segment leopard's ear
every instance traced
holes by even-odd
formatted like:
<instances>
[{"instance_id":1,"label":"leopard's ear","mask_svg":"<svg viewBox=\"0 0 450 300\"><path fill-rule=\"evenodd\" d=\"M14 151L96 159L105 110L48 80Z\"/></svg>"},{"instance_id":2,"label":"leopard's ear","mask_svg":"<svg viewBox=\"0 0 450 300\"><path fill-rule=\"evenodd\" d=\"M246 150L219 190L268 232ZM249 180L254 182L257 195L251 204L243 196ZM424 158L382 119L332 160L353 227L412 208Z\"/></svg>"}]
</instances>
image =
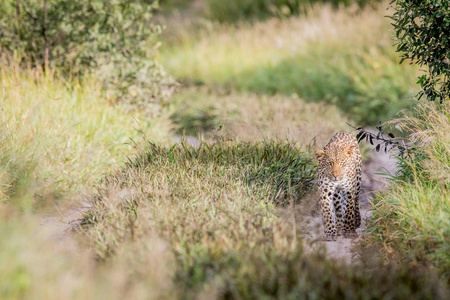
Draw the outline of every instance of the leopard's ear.
<instances>
[{"instance_id":1,"label":"leopard's ear","mask_svg":"<svg viewBox=\"0 0 450 300\"><path fill-rule=\"evenodd\" d=\"M319 160L326 156L326 153L322 150L316 150L314 153L317 160Z\"/></svg>"},{"instance_id":2,"label":"leopard's ear","mask_svg":"<svg viewBox=\"0 0 450 300\"><path fill-rule=\"evenodd\" d=\"M355 150L356 146L352 145L348 145L350 146L346 146L343 151L347 156L351 156L352 155L354 150Z\"/></svg>"}]
</instances>

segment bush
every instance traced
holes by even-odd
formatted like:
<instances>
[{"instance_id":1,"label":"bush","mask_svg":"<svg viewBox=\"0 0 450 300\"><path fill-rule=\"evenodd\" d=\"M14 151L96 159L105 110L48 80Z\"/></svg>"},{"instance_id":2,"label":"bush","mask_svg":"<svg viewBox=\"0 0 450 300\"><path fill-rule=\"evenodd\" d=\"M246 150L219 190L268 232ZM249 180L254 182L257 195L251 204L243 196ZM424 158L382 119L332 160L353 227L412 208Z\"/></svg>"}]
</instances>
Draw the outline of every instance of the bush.
<instances>
[{"instance_id":1,"label":"bush","mask_svg":"<svg viewBox=\"0 0 450 300\"><path fill-rule=\"evenodd\" d=\"M150 0L129 1L125 0L105 1L69 1L65 0L41 1L33 0L21 1L8 0L0 2L0 46L2 51L20 61L36 67L41 67L47 71L51 68L56 68L70 74L80 75L93 69L104 78L105 87L113 87L114 95L120 100L136 104L145 101L164 98L170 93L170 84L163 71L153 60L153 52L157 44L157 37L162 29L151 24L152 14L158 1Z\"/></svg>"},{"instance_id":2,"label":"bush","mask_svg":"<svg viewBox=\"0 0 450 300\"><path fill-rule=\"evenodd\" d=\"M397 39L397 51L402 53L402 60L408 60L421 66L428 66L428 73L420 76L418 82L421 86L422 90L419 94L419 98L425 95L431 101L438 100L442 101L450 97L450 38L449 34L450 28L450 5L448 0L430 0L426 1L416 0L395 0L390 3L394 3L396 11L392 17L394 27Z\"/></svg>"}]
</instances>

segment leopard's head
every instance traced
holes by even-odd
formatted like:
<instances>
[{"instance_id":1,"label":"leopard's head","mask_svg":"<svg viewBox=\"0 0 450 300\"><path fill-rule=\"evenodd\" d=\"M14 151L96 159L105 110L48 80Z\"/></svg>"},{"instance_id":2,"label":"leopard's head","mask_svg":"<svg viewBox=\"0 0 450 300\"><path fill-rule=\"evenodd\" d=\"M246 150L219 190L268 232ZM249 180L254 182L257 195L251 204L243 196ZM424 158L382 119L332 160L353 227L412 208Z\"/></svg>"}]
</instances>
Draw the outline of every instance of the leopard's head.
<instances>
[{"instance_id":1,"label":"leopard's head","mask_svg":"<svg viewBox=\"0 0 450 300\"><path fill-rule=\"evenodd\" d=\"M328 177L332 181L338 181L342 180L344 175L343 170L345 166L350 160L356 147L354 145L350 145L345 147L332 148L321 150L315 150L315 156L319 163L318 168L320 172Z\"/></svg>"}]
</instances>

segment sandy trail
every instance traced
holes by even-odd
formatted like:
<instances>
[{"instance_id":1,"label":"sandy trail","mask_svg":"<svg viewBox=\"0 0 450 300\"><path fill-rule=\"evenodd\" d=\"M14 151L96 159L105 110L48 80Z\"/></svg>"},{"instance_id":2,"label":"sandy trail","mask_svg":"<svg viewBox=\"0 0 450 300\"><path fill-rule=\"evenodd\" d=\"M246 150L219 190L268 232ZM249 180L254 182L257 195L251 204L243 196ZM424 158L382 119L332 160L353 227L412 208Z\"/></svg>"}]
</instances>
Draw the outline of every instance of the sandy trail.
<instances>
[{"instance_id":1,"label":"sandy trail","mask_svg":"<svg viewBox=\"0 0 450 300\"><path fill-rule=\"evenodd\" d=\"M89 211L89 204L85 201L78 200L65 205L55 204L54 210L50 213L42 217L40 220L41 231L46 231L49 236L50 240L54 242L56 247L60 250L77 250L79 246L74 240L73 237L79 227L81 219L85 212Z\"/></svg>"},{"instance_id":2,"label":"sandy trail","mask_svg":"<svg viewBox=\"0 0 450 300\"><path fill-rule=\"evenodd\" d=\"M371 215L371 200L375 192L387 186L388 182L386 176L378 173L394 174L396 170L396 160L391 157L389 153L373 151L373 158L369 161L363 163L362 186L360 200L360 206L362 221L361 226L357 230L359 237L366 229L366 218ZM358 240L339 236L336 241L327 241L323 240L324 236L322 222L320 215L314 215L307 226L307 242L308 248L312 251L316 251L321 245L327 249L327 257L345 261L348 263L354 263L358 261L358 253L352 250L354 241Z\"/></svg>"}]
</instances>

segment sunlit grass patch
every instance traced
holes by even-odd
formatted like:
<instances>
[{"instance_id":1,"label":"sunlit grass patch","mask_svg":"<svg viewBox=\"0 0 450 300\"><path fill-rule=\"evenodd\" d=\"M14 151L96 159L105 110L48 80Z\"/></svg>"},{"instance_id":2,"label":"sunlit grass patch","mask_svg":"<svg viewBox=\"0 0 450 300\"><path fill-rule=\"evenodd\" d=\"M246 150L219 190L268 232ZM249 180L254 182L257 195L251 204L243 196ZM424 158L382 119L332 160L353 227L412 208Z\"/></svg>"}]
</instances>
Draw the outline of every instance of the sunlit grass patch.
<instances>
[{"instance_id":1,"label":"sunlit grass patch","mask_svg":"<svg viewBox=\"0 0 450 300\"><path fill-rule=\"evenodd\" d=\"M307 16L293 17L283 21L273 19L253 24L221 25L211 23L201 26L197 24L192 31L187 30L188 26L184 22L168 24L170 43L161 49L161 62L178 78L192 82L232 87L239 90L254 91L270 94L280 93L289 94L295 93L304 100L313 101L324 101L335 105L361 124L375 124L380 120L385 121L401 109L409 106L416 92L417 68L406 64L399 65L399 59L392 46L389 21L386 16L385 6L381 5L376 10L366 9L359 13L343 8L336 11L327 6L317 6L310 11Z\"/></svg>"},{"instance_id":2,"label":"sunlit grass patch","mask_svg":"<svg viewBox=\"0 0 450 300\"><path fill-rule=\"evenodd\" d=\"M418 184L398 184L393 186L391 191L379 194L375 201L370 233L376 240L383 243L390 254L397 258L407 262L415 261L426 262L431 262L445 273L450 266L450 194L444 186L422 182Z\"/></svg>"},{"instance_id":3,"label":"sunlit grass patch","mask_svg":"<svg viewBox=\"0 0 450 300\"><path fill-rule=\"evenodd\" d=\"M35 198L56 191L73 192L96 181L104 173L121 164L133 148L129 140L139 135L138 129L143 129L150 138L157 140L163 140L167 138L170 127L168 118L155 118L150 121L138 113L127 113L125 107L111 104L101 90L101 84L93 78L86 78L81 81L67 81L54 75L45 76L39 71L18 69L13 66L2 65L0 73L0 129L1 133L0 172L0 196L3 200L18 193L20 200L30 196ZM26 184L18 188L21 183Z\"/></svg>"}]
</instances>

